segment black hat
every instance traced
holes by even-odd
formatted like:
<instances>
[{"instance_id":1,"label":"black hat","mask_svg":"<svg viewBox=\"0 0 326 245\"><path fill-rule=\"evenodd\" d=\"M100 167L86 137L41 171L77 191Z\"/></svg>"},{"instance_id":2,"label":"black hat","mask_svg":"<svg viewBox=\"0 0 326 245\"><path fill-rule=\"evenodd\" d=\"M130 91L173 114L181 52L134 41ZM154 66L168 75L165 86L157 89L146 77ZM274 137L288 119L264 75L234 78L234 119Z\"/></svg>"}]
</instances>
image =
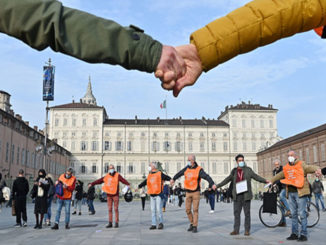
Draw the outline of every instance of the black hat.
<instances>
[{"instance_id":1,"label":"black hat","mask_svg":"<svg viewBox=\"0 0 326 245\"><path fill-rule=\"evenodd\" d=\"M125 193L124 198L126 202L131 202L133 199L133 195L130 189Z\"/></svg>"}]
</instances>

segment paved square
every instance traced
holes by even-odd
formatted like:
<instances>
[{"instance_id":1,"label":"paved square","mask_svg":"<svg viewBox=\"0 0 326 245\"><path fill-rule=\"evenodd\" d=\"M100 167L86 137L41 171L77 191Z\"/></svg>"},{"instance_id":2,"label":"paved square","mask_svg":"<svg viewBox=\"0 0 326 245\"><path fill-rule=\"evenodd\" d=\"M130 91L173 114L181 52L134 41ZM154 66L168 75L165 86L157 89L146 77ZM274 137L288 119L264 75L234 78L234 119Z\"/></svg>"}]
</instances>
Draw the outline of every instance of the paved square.
<instances>
[{"instance_id":1,"label":"paved square","mask_svg":"<svg viewBox=\"0 0 326 245\"><path fill-rule=\"evenodd\" d=\"M148 244L163 245L174 244L178 245L187 244L235 244L239 245L244 244L298 244L298 242L290 242L285 239L290 233L290 226L291 222L289 219L287 228L280 227L272 229L264 227L259 220L258 214L258 210L262 203L259 201L252 201L251 212L252 221L251 237L244 237L243 230L244 217L242 212L241 234L233 238L229 234L233 228L233 204L221 203L216 203L215 214L209 214L209 206L203 199L200 204L198 234L193 234L186 231L189 225L183 204L182 209L172 206L168 206L167 210L164 214L164 230L158 230L150 231L151 217L149 201L146 202L145 212L141 210L141 204L138 200L131 203L120 201L120 228L116 228L106 229L108 214L106 203L95 202L96 213L93 217L88 215L86 206L82 206L82 216L71 216L71 230L65 230L63 221L64 217L64 209L61 216L60 230L56 231L51 230L49 227L45 227L41 230L34 230L35 220L33 212L34 204L28 204L28 227L24 228L14 228L15 218L10 215L10 208L4 208L0 214L0 245L14 245L22 244L26 245L75 244L87 245L112 244ZM321 213L321 218L319 224L315 227L308 230L309 234L309 238L308 242L302 244L315 244L313 245L325 244L326 220L326 213ZM57 204L54 204L52 208L53 215L52 220L53 221Z\"/></svg>"}]
</instances>

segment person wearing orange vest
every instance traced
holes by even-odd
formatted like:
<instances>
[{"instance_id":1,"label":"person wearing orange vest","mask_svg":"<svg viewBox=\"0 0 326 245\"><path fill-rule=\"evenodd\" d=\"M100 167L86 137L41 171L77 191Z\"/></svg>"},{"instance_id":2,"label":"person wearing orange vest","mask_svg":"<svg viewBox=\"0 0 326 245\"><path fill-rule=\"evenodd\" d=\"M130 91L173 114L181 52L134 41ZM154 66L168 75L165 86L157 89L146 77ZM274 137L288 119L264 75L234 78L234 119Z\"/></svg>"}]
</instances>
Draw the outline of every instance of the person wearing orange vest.
<instances>
[{"instance_id":1,"label":"person wearing orange vest","mask_svg":"<svg viewBox=\"0 0 326 245\"><path fill-rule=\"evenodd\" d=\"M163 224L163 189L164 181L170 181L171 177L165 174L158 170L158 162L151 162L149 165L148 169L149 173L147 177L142 183L138 185L138 188L141 188L147 185L147 192L150 196L151 205L152 223L149 229L153 230L157 228L157 213L159 222L158 229L163 229L164 225Z\"/></svg>"},{"instance_id":2,"label":"person wearing orange vest","mask_svg":"<svg viewBox=\"0 0 326 245\"><path fill-rule=\"evenodd\" d=\"M102 191L106 193L107 193L107 202L109 213L109 222L106 226L106 228L111 228L114 226L112 225L113 219L113 214L112 209L114 203L115 219L115 228L119 228L119 208L118 210L119 204L119 182L120 182L128 186L129 189L130 185L129 182L122 177L119 173L115 171L114 165L110 164L109 167L109 173L105 176L89 184L88 187L104 183L102 187Z\"/></svg>"},{"instance_id":3,"label":"person wearing orange vest","mask_svg":"<svg viewBox=\"0 0 326 245\"><path fill-rule=\"evenodd\" d=\"M175 181L182 176L186 177L185 178L184 183L184 188L186 192L186 204L185 202L187 216L190 222L190 225L187 231L191 231L195 234L197 232L198 222L198 212L200 200L200 187L201 179L206 179L209 183L209 187L216 191L216 187L213 181L209 175L205 173L205 172L196 162L196 157L193 155L188 156L188 157L188 162L187 166L175 175L171 181L171 185L173 185ZM191 208L193 205L193 213Z\"/></svg>"},{"instance_id":4,"label":"person wearing orange vest","mask_svg":"<svg viewBox=\"0 0 326 245\"><path fill-rule=\"evenodd\" d=\"M288 153L288 163L283 167L283 171L279 173L271 179L271 183L275 183L276 181L281 180L281 183L286 185L286 191L290 206L292 221L292 230L291 235L286 239L289 240L307 241L307 218L306 209L307 199L310 194L309 181L308 183L307 174L314 173L319 170L318 166L307 165L302 161L298 159L298 155L291 149ZM301 224L301 230L299 233L298 224L298 216L300 216Z\"/></svg>"},{"instance_id":5,"label":"person wearing orange vest","mask_svg":"<svg viewBox=\"0 0 326 245\"><path fill-rule=\"evenodd\" d=\"M65 227L66 229L70 229L69 225L70 219L70 209L71 203L72 193L75 189L76 179L73 175L73 170L72 168L68 168L65 173L60 175L59 179L56 181L56 185L60 182L62 182L63 186L63 196L61 196L57 195L57 208L55 222L54 226L50 229L57 230L59 229L59 223L62 207L65 206Z\"/></svg>"}]
</instances>

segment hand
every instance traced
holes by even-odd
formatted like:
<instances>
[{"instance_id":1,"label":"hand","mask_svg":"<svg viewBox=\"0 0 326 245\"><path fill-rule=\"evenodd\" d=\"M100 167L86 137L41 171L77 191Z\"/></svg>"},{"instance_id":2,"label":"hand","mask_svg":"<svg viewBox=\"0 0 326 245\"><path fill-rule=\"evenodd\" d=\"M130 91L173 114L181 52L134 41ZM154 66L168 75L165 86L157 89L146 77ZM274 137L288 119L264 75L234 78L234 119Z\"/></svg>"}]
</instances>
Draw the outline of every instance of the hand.
<instances>
[{"instance_id":1,"label":"hand","mask_svg":"<svg viewBox=\"0 0 326 245\"><path fill-rule=\"evenodd\" d=\"M197 80L201 74L202 72L202 65L196 46L192 44L187 45L180 46L175 48L179 54L184 60L186 64L186 72L184 76L180 78L175 82L175 86L173 88L173 94L176 98L177 97L183 88L187 86L192 86Z\"/></svg>"},{"instance_id":2,"label":"hand","mask_svg":"<svg viewBox=\"0 0 326 245\"><path fill-rule=\"evenodd\" d=\"M212 187L212 188L215 192L216 189L216 187L215 183Z\"/></svg>"},{"instance_id":3,"label":"hand","mask_svg":"<svg viewBox=\"0 0 326 245\"><path fill-rule=\"evenodd\" d=\"M38 185L41 186L41 182L39 182Z\"/></svg>"},{"instance_id":4,"label":"hand","mask_svg":"<svg viewBox=\"0 0 326 245\"><path fill-rule=\"evenodd\" d=\"M64 183L63 188L67 189L67 185L65 184Z\"/></svg>"},{"instance_id":5,"label":"hand","mask_svg":"<svg viewBox=\"0 0 326 245\"><path fill-rule=\"evenodd\" d=\"M89 188L92 186L89 182L88 187Z\"/></svg>"},{"instance_id":6,"label":"hand","mask_svg":"<svg viewBox=\"0 0 326 245\"><path fill-rule=\"evenodd\" d=\"M59 181L57 181L56 180L55 185L58 185Z\"/></svg>"},{"instance_id":7,"label":"hand","mask_svg":"<svg viewBox=\"0 0 326 245\"><path fill-rule=\"evenodd\" d=\"M170 185L173 186L174 184L174 180L172 178L170 181Z\"/></svg>"},{"instance_id":8,"label":"hand","mask_svg":"<svg viewBox=\"0 0 326 245\"><path fill-rule=\"evenodd\" d=\"M158 65L156 69L155 76L160 79L162 83L161 85L164 89L171 90L174 88L176 80L181 77L185 75L186 71L186 66L185 62L180 55L179 55L174 47L163 45L161 57Z\"/></svg>"}]
</instances>

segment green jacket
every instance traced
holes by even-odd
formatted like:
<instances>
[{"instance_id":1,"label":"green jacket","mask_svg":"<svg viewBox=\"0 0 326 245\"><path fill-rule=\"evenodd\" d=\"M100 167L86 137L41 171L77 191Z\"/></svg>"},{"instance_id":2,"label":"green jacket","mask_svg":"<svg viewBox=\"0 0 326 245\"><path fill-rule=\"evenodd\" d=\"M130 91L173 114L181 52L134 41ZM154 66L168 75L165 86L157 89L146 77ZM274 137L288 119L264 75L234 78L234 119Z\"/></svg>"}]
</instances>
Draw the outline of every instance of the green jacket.
<instances>
[{"instance_id":1,"label":"green jacket","mask_svg":"<svg viewBox=\"0 0 326 245\"><path fill-rule=\"evenodd\" d=\"M297 188L298 193L299 197L310 195L310 191L309 184L307 177L307 174L311 173L315 173L315 171L320 167L316 166L310 165L305 164L302 160L302 166L304 170L304 186L301 188ZM285 178L284 173L282 170L281 172L274 176L271 180L272 183L274 183L277 181ZM286 187L287 197L288 195L288 186L286 186ZM296 164L299 160L298 160L294 163Z\"/></svg>"},{"instance_id":2,"label":"green jacket","mask_svg":"<svg viewBox=\"0 0 326 245\"><path fill-rule=\"evenodd\" d=\"M247 179L247 183L248 191L244 193L244 198L247 202L247 200L251 200L253 197L251 183L251 179L253 179L257 181L262 183L266 183L266 179L263 178L258 175L249 167L246 166L242 168L244 174L243 176L246 181ZM226 178L220 183L215 186L218 188L219 188L227 184L232 181L233 181L233 187L232 192L233 200L236 200L237 196L236 191L236 184L237 172L235 167L231 172L229 176Z\"/></svg>"},{"instance_id":3,"label":"green jacket","mask_svg":"<svg viewBox=\"0 0 326 245\"><path fill-rule=\"evenodd\" d=\"M42 50L49 47L55 51L67 54L90 63L106 63L115 65L117 64L127 69L136 69L142 71L151 72L155 71L160 59L162 48L162 44L144 33L141 29L133 26L127 27L123 27L113 21L105 19L74 9L62 6L62 3L54 0L0 0L0 31L21 40L33 48L38 50Z\"/></svg>"}]
</instances>

